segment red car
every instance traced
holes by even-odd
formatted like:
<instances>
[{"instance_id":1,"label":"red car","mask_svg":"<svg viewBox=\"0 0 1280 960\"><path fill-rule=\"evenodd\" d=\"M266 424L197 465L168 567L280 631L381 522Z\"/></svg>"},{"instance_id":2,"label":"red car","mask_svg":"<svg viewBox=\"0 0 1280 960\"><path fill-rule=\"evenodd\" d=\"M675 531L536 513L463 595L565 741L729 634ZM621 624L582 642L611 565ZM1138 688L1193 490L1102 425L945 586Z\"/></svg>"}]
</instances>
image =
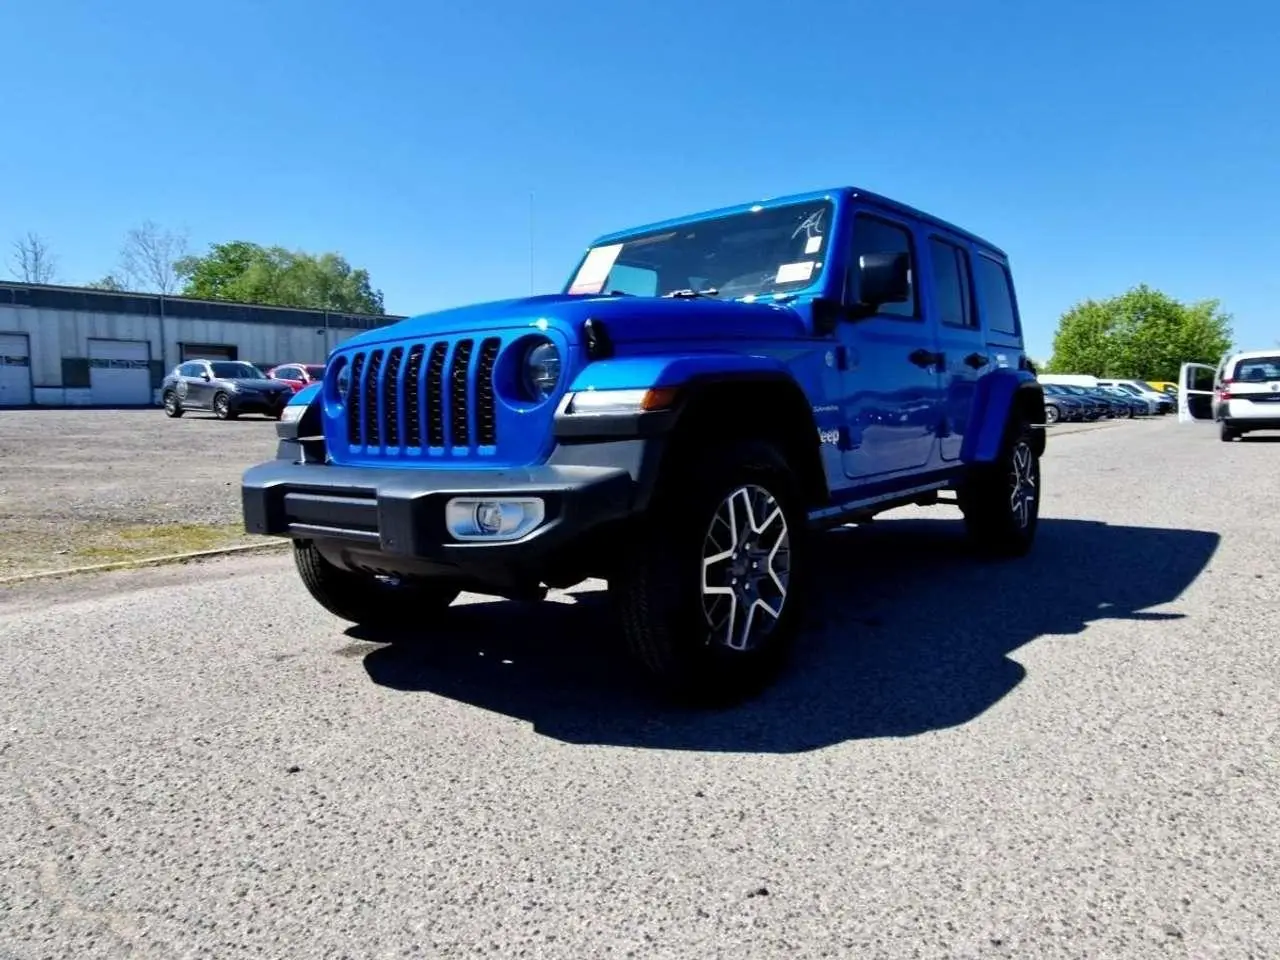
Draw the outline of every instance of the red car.
<instances>
[{"instance_id":1,"label":"red car","mask_svg":"<svg viewBox=\"0 0 1280 960\"><path fill-rule=\"evenodd\" d=\"M321 381L326 367L322 364L299 364L295 363L279 365L267 371L267 378L285 381L290 385L294 393L313 383Z\"/></svg>"}]
</instances>

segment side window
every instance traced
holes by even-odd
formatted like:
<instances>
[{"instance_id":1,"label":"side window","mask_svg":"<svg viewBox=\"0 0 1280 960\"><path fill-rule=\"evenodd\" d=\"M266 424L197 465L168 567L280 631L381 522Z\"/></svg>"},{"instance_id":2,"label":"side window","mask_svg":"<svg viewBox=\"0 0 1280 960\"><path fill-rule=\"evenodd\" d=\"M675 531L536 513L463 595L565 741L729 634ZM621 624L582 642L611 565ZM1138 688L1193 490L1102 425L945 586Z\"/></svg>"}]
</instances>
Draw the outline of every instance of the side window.
<instances>
[{"instance_id":1,"label":"side window","mask_svg":"<svg viewBox=\"0 0 1280 960\"><path fill-rule=\"evenodd\" d=\"M976 317L972 304L968 253L963 248L939 238L930 238L930 255L934 290L940 322L954 326L977 327Z\"/></svg>"},{"instance_id":2,"label":"side window","mask_svg":"<svg viewBox=\"0 0 1280 960\"><path fill-rule=\"evenodd\" d=\"M275 369L274 378L278 379L295 380L302 379L301 372L297 367L291 366L286 366Z\"/></svg>"},{"instance_id":3,"label":"side window","mask_svg":"<svg viewBox=\"0 0 1280 960\"><path fill-rule=\"evenodd\" d=\"M189 363L183 363L179 369L180 375L186 377L200 377L202 370L202 366L197 363Z\"/></svg>"},{"instance_id":4,"label":"side window","mask_svg":"<svg viewBox=\"0 0 1280 960\"><path fill-rule=\"evenodd\" d=\"M914 280L916 273L916 266L910 233L906 228L872 216L860 214L856 218L854 228L852 264L856 267L859 257L865 254L882 253L907 253L909 261L908 284L910 297L904 302L883 304L878 313L913 318L918 315L916 306L917 290ZM856 297L857 291L853 289L852 294Z\"/></svg>"},{"instance_id":5,"label":"side window","mask_svg":"<svg viewBox=\"0 0 1280 960\"><path fill-rule=\"evenodd\" d=\"M988 332L1016 337L1020 332L1009 275L1004 266L988 257L980 255L976 258L975 277L982 304Z\"/></svg>"}]
</instances>

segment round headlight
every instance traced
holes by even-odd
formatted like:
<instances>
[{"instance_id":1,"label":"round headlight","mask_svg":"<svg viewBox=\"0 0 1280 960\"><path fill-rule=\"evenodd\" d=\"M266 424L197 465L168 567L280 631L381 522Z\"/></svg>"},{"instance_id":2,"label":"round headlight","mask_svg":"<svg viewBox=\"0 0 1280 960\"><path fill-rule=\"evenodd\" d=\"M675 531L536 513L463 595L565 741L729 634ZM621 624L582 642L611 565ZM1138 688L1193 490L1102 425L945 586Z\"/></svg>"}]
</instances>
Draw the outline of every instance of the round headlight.
<instances>
[{"instance_id":1,"label":"round headlight","mask_svg":"<svg viewBox=\"0 0 1280 960\"><path fill-rule=\"evenodd\" d=\"M558 350L554 344L548 341L543 341L532 347L525 356L524 373L525 386L531 398L537 400L543 400L555 391L560 376L561 358Z\"/></svg>"}]
</instances>

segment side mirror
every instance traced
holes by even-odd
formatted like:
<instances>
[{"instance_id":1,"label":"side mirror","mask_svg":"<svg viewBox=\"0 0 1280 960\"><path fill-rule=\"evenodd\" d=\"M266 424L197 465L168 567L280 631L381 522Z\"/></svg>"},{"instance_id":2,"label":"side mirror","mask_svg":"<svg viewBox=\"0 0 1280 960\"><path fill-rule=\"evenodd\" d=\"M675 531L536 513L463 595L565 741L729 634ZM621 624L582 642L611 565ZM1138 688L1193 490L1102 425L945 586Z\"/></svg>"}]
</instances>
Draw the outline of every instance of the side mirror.
<instances>
[{"instance_id":1,"label":"side mirror","mask_svg":"<svg viewBox=\"0 0 1280 960\"><path fill-rule=\"evenodd\" d=\"M859 257L856 274L858 306L867 313L874 313L882 304L904 302L910 298L910 267L908 253L866 253Z\"/></svg>"},{"instance_id":2,"label":"side mirror","mask_svg":"<svg viewBox=\"0 0 1280 960\"><path fill-rule=\"evenodd\" d=\"M207 371L201 371L200 378L206 382L211 380L211 374Z\"/></svg>"}]
</instances>

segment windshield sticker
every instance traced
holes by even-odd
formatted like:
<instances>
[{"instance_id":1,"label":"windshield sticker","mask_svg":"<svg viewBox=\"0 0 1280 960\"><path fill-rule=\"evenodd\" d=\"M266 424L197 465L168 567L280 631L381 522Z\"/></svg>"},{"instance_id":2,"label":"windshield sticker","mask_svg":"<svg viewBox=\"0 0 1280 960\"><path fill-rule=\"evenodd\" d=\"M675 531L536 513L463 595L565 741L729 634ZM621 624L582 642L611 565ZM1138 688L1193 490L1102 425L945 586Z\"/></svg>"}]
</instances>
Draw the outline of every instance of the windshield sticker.
<instances>
[{"instance_id":1,"label":"windshield sticker","mask_svg":"<svg viewBox=\"0 0 1280 960\"><path fill-rule=\"evenodd\" d=\"M804 252L807 256L817 253L821 247L823 238L821 234L808 237L805 245Z\"/></svg>"},{"instance_id":2,"label":"windshield sticker","mask_svg":"<svg viewBox=\"0 0 1280 960\"><path fill-rule=\"evenodd\" d=\"M803 232L807 238L811 238L815 236L821 236L821 226L826 207L823 207L816 211L805 219L794 231L792 235L793 240Z\"/></svg>"},{"instance_id":3,"label":"windshield sticker","mask_svg":"<svg viewBox=\"0 0 1280 960\"><path fill-rule=\"evenodd\" d=\"M611 245L593 248L588 253L569 290L569 294L596 294L601 292L612 268L619 255L623 245L619 243Z\"/></svg>"},{"instance_id":4,"label":"windshield sticker","mask_svg":"<svg viewBox=\"0 0 1280 960\"><path fill-rule=\"evenodd\" d=\"M807 281L811 279L815 265L815 261L805 261L803 262L784 264L779 267L775 278L775 283L789 283Z\"/></svg>"}]
</instances>

